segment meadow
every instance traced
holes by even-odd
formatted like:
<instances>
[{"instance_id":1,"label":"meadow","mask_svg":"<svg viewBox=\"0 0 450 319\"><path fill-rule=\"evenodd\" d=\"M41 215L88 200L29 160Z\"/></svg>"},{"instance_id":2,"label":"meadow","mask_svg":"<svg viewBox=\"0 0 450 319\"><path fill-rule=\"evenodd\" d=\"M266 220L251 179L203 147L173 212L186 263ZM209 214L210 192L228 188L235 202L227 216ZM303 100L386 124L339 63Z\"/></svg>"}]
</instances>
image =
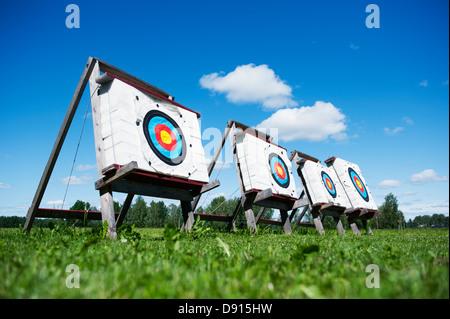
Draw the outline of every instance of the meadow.
<instances>
[{"instance_id":1,"label":"meadow","mask_svg":"<svg viewBox=\"0 0 450 319\"><path fill-rule=\"evenodd\" d=\"M327 231L326 236L320 236L312 229L298 230L289 235L268 229L262 229L254 236L244 229L231 233L209 229L207 224L201 224L189 234L180 234L177 228L153 229L148 228L138 229L127 226L120 230L116 241L107 240L101 227L93 229L57 226L52 229L33 228L29 234L22 233L20 229L0 229L0 298L246 298L449 298L449 229L376 230L373 236L364 235L359 238L348 231L345 236L339 236L333 231ZM368 288L366 282L372 273L366 270L368 265L376 265L379 269L379 288ZM79 272L79 288L70 288L72 271L69 265L75 265Z\"/></svg>"}]
</instances>

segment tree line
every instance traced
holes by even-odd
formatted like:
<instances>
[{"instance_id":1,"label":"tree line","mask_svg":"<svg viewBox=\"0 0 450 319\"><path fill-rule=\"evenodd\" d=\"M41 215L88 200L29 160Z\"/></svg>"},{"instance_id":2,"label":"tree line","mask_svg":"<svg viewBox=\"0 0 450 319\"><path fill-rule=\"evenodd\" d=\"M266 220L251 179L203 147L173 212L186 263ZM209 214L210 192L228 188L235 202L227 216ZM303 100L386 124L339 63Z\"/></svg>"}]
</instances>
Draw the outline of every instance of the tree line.
<instances>
[{"instance_id":1,"label":"tree line","mask_svg":"<svg viewBox=\"0 0 450 319\"><path fill-rule=\"evenodd\" d=\"M140 228L145 228L149 227L158 228L170 225L180 228L183 223L182 213L180 205L171 204L167 205L162 201L152 201L148 205L142 196L138 196L130 208L125 218L124 222ZM383 229L397 229L400 227L416 228L423 227L449 227L449 217L442 214L425 215L417 216L412 220L410 219L406 222L402 211L398 209L398 202L396 197L391 193L386 196L383 204L379 207L380 215L377 219L370 220L371 227L374 229L378 228ZM240 198L225 199L227 198L220 196L213 199L209 204L204 207L201 206L196 209L196 213L201 213L223 215L230 215L234 210ZM56 225L70 225L90 227L100 222L89 220L86 221L55 219L36 219L34 223L34 227L49 227ZM0 227L5 228L15 228L24 226L26 218L15 216L0 216ZM76 210L99 211L95 206L91 206L89 202L77 200L70 210ZM242 207L237 216L236 223L236 227L241 228L246 227L246 222ZM325 218L323 222L324 228L331 229L336 228L333 218ZM227 227L227 223L217 222L209 222L209 226L213 228L223 228ZM266 209L262 218L273 219L274 209ZM120 212L122 205L115 201L114 206L115 212ZM310 214L306 214L302 222L312 222L312 218ZM344 215L340 218L346 228L348 223ZM259 210L259 206L254 206L253 210L256 214ZM359 223L357 227L362 227Z\"/></svg>"},{"instance_id":2,"label":"tree line","mask_svg":"<svg viewBox=\"0 0 450 319\"><path fill-rule=\"evenodd\" d=\"M182 211L180 205L171 204L167 205L162 201L151 201L148 205L142 196L137 196L134 202L129 209L124 221L124 223L134 225L139 228L158 228L170 225L180 228L183 223ZM204 207L201 206L196 209L196 213L202 213L224 215L230 215L234 210L240 198L226 199L223 195L213 199L209 204ZM74 225L80 227L88 227L96 225L99 221L88 220L84 221L76 220L52 219L37 219L33 222L35 227L51 227L57 225ZM14 216L0 216L0 228L15 228L24 226L26 218ZM89 202L85 202L81 200L77 200L70 210L98 211L95 206L91 206ZM243 210L241 207L236 220L236 227L245 227L246 223ZM209 226L213 228L223 228L227 227L227 223L215 222L210 222ZM266 209L261 218L272 218L273 213L273 209ZM118 202L114 201L114 212L120 212L123 206ZM253 211L257 212L259 208L255 206Z\"/></svg>"}]
</instances>

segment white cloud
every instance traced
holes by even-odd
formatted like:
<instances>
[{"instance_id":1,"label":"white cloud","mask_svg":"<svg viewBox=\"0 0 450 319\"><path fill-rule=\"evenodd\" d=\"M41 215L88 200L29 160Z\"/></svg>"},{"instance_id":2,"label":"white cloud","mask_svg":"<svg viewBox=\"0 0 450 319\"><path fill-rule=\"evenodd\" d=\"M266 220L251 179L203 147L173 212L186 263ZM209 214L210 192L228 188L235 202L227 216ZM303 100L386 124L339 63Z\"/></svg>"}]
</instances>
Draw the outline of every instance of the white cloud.
<instances>
[{"instance_id":1,"label":"white cloud","mask_svg":"<svg viewBox=\"0 0 450 319\"><path fill-rule=\"evenodd\" d=\"M55 200L53 201L47 201L46 204L47 205L58 207L61 207L62 203L63 205L63 200Z\"/></svg>"},{"instance_id":2,"label":"white cloud","mask_svg":"<svg viewBox=\"0 0 450 319\"><path fill-rule=\"evenodd\" d=\"M214 73L203 75L199 81L202 88L205 88L215 92L224 93L228 101L239 104L246 103L261 103L265 109L277 109L283 107L293 107L299 104L292 99L292 88L283 81L280 78L275 72L266 65L261 65L250 64L239 66L233 71L225 75Z\"/></svg>"},{"instance_id":3,"label":"white cloud","mask_svg":"<svg viewBox=\"0 0 450 319\"><path fill-rule=\"evenodd\" d=\"M359 46L352 43L350 44L350 48L354 50L358 50L359 48Z\"/></svg>"},{"instance_id":4,"label":"white cloud","mask_svg":"<svg viewBox=\"0 0 450 319\"><path fill-rule=\"evenodd\" d=\"M414 174L409 178L409 182L410 182L414 184L423 184L428 182L441 181L447 181L447 177L443 176L439 176L433 169L425 169L424 171Z\"/></svg>"},{"instance_id":5,"label":"white cloud","mask_svg":"<svg viewBox=\"0 0 450 319\"><path fill-rule=\"evenodd\" d=\"M291 108L278 110L267 119L261 122L256 128L261 129L278 128L279 140L287 142L295 140L322 141L330 137L335 140L340 141L347 139L348 137L345 131L347 127L345 123L346 116L341 111L332 104L317 100L314 106L305 106L298 108Z\"/></svg>"},{"instance_id":6,"label":"white cloud","mask_svg":"<svg viewBox=\"0 0 450 319\"><path fill-rule=\"evenodd\" d=\"M381 188L392 188L401 186L401 182L397 180L389 179L388 180L384 180L379 183L378 186Z\"/></svg>"},{"instance_id":7,"label":"white cloud","mask_svg":"<svg viewBox=\"0 0 450 319\"><path fill-rule=\"evenodd\" d=\"M420 86L427 87L428 85L428 80L424 80L420 82L419 85Z\"/></svg>"},{"instance_id":8,"label":"white cloud","mask_svg":"<svg viewBox=\"0 0 450 319\"><path fill-rule=\"evenodd\" d=\"M404 129L404 127L397 127L393 129L390 129L386 127L382 129L384 130L382 131L384 131L386 135L390 135L391 136L395 135L399 132L403 131Z\"/></svg>"},{"instance_id":9,"label":"white cloud","mask_svg":"<svg viewBox=\"0 0 450 319\"><path fill-rule=\"evenodd\" d=\"M70 176L60 179L63 184L67 185L67 184L70 180L70 185L82 185L87 184L93 181L93 177L87 174L79 177L75 176Z\"/></svg>"},{"instance_id":10,"label":"white cloud","mask_svg":"<svg viewBox=\"0 0 450 319\"><path fill-rule=\"evenodd\" d=\"M414 121L408 117L406 116L405 115L402 119L402 121L404 121L406 123L410 125L413 125L414 123Z\"/></svg>"},{"instance_id":11,"label":"white cloud","mask_svg":"<svg viewBox=\"0 0 450 319\"><path fill-rule=\"evenodd\" d=\"M446 80L442 82L442 86L443 85L446 86L444 85L449 85L449 80Z\"/></svg>"},{"instance_id":12,"label":"white cloud","mask_svg":"<svg viewBox=\"0 0 450 319\"><path fill-rule=\"evenodd\" d=\"M447 208L448 210L449 206L449 200L446 200L446 201L434 204L433 204L429 207L436 208Z\"/></svg>"},{"instance_id":13,"label":"white cloud","mask_svg":"<svg viewBox=\"0 0 450 319\"><path fill-rule=\"evenodd\" d=\"M79 171L84 171L93 169L97 167L96 165L91 165L87 164L83 165L81 164L77 166L76 170Z\"/></svg>"},{"instance_id":14,"label":"white cloud","mask_svg":"<svg viewBox=\"0 0 450 319\"><path fill-rule=\"evenodd\" d=\"M2 183L1 181L0 184L0 189L9 189L11 186L7 184Z\"/></svg>"}]
</instances>

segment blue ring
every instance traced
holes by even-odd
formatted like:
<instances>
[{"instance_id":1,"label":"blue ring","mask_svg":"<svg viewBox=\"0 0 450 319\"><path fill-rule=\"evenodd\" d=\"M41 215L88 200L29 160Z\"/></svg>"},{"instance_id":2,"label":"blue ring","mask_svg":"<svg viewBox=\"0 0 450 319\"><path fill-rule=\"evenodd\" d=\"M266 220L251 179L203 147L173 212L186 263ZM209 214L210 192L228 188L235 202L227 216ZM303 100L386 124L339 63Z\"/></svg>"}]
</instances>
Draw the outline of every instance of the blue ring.
<instances>
[{"instance_id":1,"label":"blue ring","mask_svg":"<svg viewBox=\"0 0 450 319\"><path fill-rule=\"evenodd\" d=\"M333 198L336 198L337 194L335 185L333 181L329 175L323 171L321 172L322 178L322 180L326 189ZM328 178L332 185L333 189L334 190L329 189L329 188L326 182L326 178Z\"/></svg>"},{"instance_id":2,"label":"blue ring","mask_svg":"<svg viewBox=\"0 0 450 319\"><path fill-rule=\"evenodd\" d=\"M348 169L348 170L350 178L355 188L362 198L367 202L369 201L369 198L368 193L366 187L363 182L359 175L351 168ZM360 181L362 186L364 190L364 192L362 192L356 184L353 177L356 176L359 181Z\"/></svg>"}]
</instances>

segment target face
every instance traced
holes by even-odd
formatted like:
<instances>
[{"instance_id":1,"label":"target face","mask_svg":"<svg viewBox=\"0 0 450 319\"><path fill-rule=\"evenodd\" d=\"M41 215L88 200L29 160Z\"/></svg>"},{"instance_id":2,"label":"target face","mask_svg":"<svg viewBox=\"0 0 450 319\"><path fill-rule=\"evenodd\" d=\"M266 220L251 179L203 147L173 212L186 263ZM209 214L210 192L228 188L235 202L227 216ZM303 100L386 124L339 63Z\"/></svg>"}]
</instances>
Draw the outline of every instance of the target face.
<instances>
[{"instance_id":1,"label":"target face","mask_svg":"<svg viewBox=\"0 0 450 319\"><path fill-rule=\"evenodd\" d=\"M336 198L337 195L335 186L331 178L328 174L323 171L321 173L323 184L324 182L325 187L330 195L334 198Z\"/></svg>"},{"instance_id":2,"label":"target face","mask_svg":"<svg viewBox=\"0 0 450 319\"><path fill-rule=\"evenodd\" d=\"M280 156L272 152L269 156L269 163L271 174L276 183L280 186L284 188L288 188L290 183L290 179L287 167L285 163Z\"/></svg>"},{"instance_id":3,"label":"target face","mask_svg":"<svg viewBox=\"0 0 450 319\"><path fill-rule=\"evenodd\" d=\"M351 168L348 169L348 170L350 178L357 191L363 199L367 202L369 201L369 196L366 188L364 184L358 174Z\"/></svg>"},{"instance_id":4,"label":"target face","mask_svg":"<svg viewBox=\"0 0 450 319\"><path fill-rule=\"evenodd\" d=\"M144 134L151 149L162 161L169 165L178 165L182 163L186 155L186 143L182 131L176 122L166 114L160 111L152 110L145 115L143 126Z\"/></svg>"}]
</instances>

